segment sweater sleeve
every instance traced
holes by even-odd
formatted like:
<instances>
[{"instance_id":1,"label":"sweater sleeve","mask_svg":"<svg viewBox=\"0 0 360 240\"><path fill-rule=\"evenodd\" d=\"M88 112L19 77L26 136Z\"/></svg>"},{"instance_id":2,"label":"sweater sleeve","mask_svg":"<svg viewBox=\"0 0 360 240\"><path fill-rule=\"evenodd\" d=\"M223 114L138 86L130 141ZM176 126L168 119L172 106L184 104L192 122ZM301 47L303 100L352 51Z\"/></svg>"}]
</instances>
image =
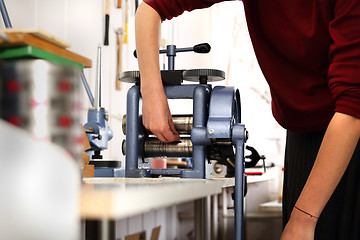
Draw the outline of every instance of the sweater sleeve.
<instances>
[{"instance_id":1,"label":"sweater sleeve","mask_svg":"<svg viewBox=\"0 0 360 240\"><path fill-rule=\"evenodd\" d=\"M355 117L360 118L360 1L356 0L334 0L334 18L329 25L329 31L333 42L330 48L329 59L330 65L328 73L329 85L335 104L335 111L347 114Z\"/></svg>"},{"instance_id":2,"label":"sweater sleeve","mask_svg":"<svg viewBox=\"0 0 360 240\"><path fill-rule=\"evenodd\" d=\"M163 21L167 19L169 20L173 18L174 17L181 15L184 11L191 11L196 9L207 8L218 2L224 1L226 0L145 0L143 1L152 7L152 8L158 12L162 20Z\"/></svg>"}]
</instances>

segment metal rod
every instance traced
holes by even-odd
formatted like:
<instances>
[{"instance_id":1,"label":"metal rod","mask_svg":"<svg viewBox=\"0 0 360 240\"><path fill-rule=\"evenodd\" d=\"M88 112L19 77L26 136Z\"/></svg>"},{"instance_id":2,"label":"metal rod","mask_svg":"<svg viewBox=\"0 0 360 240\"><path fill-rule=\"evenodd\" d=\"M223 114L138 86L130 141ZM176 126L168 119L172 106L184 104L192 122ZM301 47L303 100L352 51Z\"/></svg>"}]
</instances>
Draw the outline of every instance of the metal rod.
<instances>
[{"instance_id":1,"label":"metal rod","mask_svg":"<svg viewBox=\"0 0 360 240\"><path fill-rule=\"evenodd\" d=\"M6 28L12 28L12 25L8 14L4 0L0 0L0 10L3 18L4 24Z\"/></svg>"},{"instance_id":2,"label":"metal rod","mask_svg":"<svg viewBox=\"0 0 360 240\"><path fill-rule=\"evenodd\" d=\"M95 103L94 108L97 109L101 107L101 47L99 44L98 48L97 63L97 77L96 81L95 96Z\"/></svg>"},{"instance_id":3,"label":"metal rod","mask_svg":"<svg viewBox=\"0 0 360 240\"><path fill-rule=\"evenodd\" d=\"M246 140L246 134L244 125L236 124L233 128L233 133L236 152L235 165L235 199L234 203L235 211L235 240L239 240L243 239L244 227L244 223L243 225L244 219L244 169L245 165L244 156L244 143Z\"/></svg>"},{"instance_id":4,"label":"metal rod","mask_svg":"<svg viewBox=\"0 0 360 240\"><path fill-rule=\"evenodd\" d=\"M189 47L185 48L176 48L175 51L178 52L184 52L193 51L194 49L194 47ZM163 49L159 50L159 52L160 54L167 53L167 49ZM175 46L173 45L168 45L171 46Z\"/></svg>"},{"instance_id":5,"label":"metal rod","mask_svg":"<svg viewBox=\"0 0 360 240\"><path fill-rule=\"evenodd\" d=\"M228 227L228 218L223 216L227 216L228 215L228 211L227 194L227 190L228 189L224 188L222 190L222 217L222 229L221 234L222 232L222 238L220 239L227 239Z\"/></svg>"},{"instance_id":6,"label":"metal rod","mask_svg":"<svg viewBox=\"0 0 360 240\"><path fill-rule=\"evenodd\" d=\"M168 58L168 70L174 70L175 68L175 64L176 50L176 46L174 45L168 45L167 47L166 54Z\"/></svg>"},{"instance_id":7,"label":"metal rod","mask_svg":"<svg viewBox=\"0 0 360 240\"><path fill-rule=\"evenodd\" d=\"M205 199L205 239L211 239L211 196L207 196Z\"/></svg>"},{"instance_id":8,"label":"metal rod","mask_svg":"<svg viewBox=\"0 0 360 240\"><path fill-rule=\"evenodd\" d=\"M201 199L195 200L194 203L195 225L195 240L205 240L205 216L205 199L203 198Z\"/></svg>"},{"instance_id":9,"label":"metal rod","mask_svg":"<svg viewBox=\"0 0 360 240\"><path fill-rule=\"evenodd\" d=\"M92 94L91 90L89 86L85 76L83 71L81 74L81 76L82 82L84 86L86 92L88 96L90 102L92 106L93 108L94 106L94 98Z\"/></svg>"},{"instance_id":10,"label":"metal rod","mask_svg":"<svg viewBox=\"0 0 360 240\"><path fill-rule=\"evenodd\" d=\"M211 208L212 206L212 214L211 218L212 222L211 227L211 239L213 240L217 240L218 238L218 219L219 221L218 214L218 195L212 195Z\"/></svg>"}]
</instances>

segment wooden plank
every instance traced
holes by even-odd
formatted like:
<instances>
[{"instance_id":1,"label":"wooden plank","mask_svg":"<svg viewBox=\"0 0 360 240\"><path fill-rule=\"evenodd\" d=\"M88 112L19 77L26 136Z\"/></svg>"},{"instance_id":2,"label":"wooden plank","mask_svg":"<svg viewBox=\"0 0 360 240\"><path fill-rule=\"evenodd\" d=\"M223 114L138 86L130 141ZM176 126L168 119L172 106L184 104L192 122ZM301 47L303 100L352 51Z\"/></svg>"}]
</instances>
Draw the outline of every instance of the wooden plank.
<instances>
[{"instance_id":1,"label":"wooden plank","mask_svg":"<svg viewBox=\"0 0 360 240\"><path fill-rule=\"evenodd\" d=\"M60 47L65 48L70 48L71 46L70 44L42 30L34 28L6 28L1 30L6 33L26 33L31 34L41 39L45 40L54 44Z\"/></svg>"},{"instance_id":2,"label":"wooden plank","mask_svg":"<svg viewBox=\"0 0 360 240\"><path fill-rule=\"evenodd\" d=\"M14 32L10 32L6 35L10 38L7 42L0 38L0 47L12 47L30 45L49 52L84 65L85 68L91 68L92 64L91 60L87 58L70 51L46 40L37 37L33 35L28 33Z\"/></svg>"}]
</instances>

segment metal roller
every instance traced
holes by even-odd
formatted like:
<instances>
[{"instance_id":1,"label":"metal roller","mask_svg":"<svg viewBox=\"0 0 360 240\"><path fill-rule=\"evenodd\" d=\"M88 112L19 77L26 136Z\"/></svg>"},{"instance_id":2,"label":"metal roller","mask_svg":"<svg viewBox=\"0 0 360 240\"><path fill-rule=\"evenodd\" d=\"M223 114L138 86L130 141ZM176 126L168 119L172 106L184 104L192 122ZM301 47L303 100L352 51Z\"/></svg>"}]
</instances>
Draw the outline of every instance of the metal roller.
<instances>
[{"instance_id":1,"label":"metal roller","mask_svg":"<svg viewBox=\"0 0 360 240\"><path fill-rule=\"evenodd\" d=\"M193 125L193 116L191 115L173 115L172 117L175 128L179 134L186 135L190 135ZM126 135L126 123L127 125L126 115L124 115L122 121L122 130L124 135ZM149 133L150 133L150 131L146 131Z\"/></svg>"},{"instance_id":2,"label":"metal roller","mask_svg":"<svg viewBox=\"0 0 360 240\"><path fill-rule=\"evenodd\" d=\"M156 138L149 138L145 141L144 148L144 156L145 158L154 157L192 157L192 146L191 139L189 138L182 138L181 137L180 142L174 142L168 143L162 142Z\"/></svg>"},{"instance_id":3,"label":"metal roller","mask_svg":"<svg viewBox=\"0 0 360 240\"><path fill-rule=\"evenodd\" d=\"M179 142L166 143L162 142L154 137L152 137L145 140L144 153L144 158L169 157L192 157L192 151L193 145L191 141L190 137L181 138ZM235 154L232 145L231 141L228 139L218 139L214 140L211 146L209 146L209 160L215 160L223 164L232 166L235 159ZM125 156L126 153L126 140L123 140L122 145L122 151Z\"/></svg>"},{"instance_id":4,"label":"metal roller","mask_svg":"<svg viewBox=\"0 0 360 240\"><path fill-rule=\"evenodd\" d=\"M193 116L191 115L174 115L172 117L175 128L179 134L191 134L191 132L193 125Z\"/></svg>"}]
</instances>

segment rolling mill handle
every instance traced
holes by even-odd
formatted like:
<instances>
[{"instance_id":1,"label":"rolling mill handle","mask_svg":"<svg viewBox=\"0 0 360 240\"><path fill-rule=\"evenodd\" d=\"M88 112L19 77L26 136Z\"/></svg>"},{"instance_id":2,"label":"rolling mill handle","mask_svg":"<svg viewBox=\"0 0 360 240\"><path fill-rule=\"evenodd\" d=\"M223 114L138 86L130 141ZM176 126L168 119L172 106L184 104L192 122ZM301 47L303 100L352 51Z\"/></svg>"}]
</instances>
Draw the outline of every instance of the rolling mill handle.
<instances>
[{"instance_id":1,"label":"rolling mill handle","mask_svg":"<svg viewBox=\"0 0 360 240\"><path fill-rule=\"evenodd\" d=\"M168 58L168 70L174 70L175 68L175 60L176 52L187 52L192 51L196 53L209 53L211 49L211 46L207 43L200 43L202 44L198 44L192 47L182 48L176 48L176 45L168 45L166 49L159 50L160 55L161 54L166 53L166 54ZM137 53L135 49L133 54L136 59L137 57Z\"/></svg>"}]
</instances>

